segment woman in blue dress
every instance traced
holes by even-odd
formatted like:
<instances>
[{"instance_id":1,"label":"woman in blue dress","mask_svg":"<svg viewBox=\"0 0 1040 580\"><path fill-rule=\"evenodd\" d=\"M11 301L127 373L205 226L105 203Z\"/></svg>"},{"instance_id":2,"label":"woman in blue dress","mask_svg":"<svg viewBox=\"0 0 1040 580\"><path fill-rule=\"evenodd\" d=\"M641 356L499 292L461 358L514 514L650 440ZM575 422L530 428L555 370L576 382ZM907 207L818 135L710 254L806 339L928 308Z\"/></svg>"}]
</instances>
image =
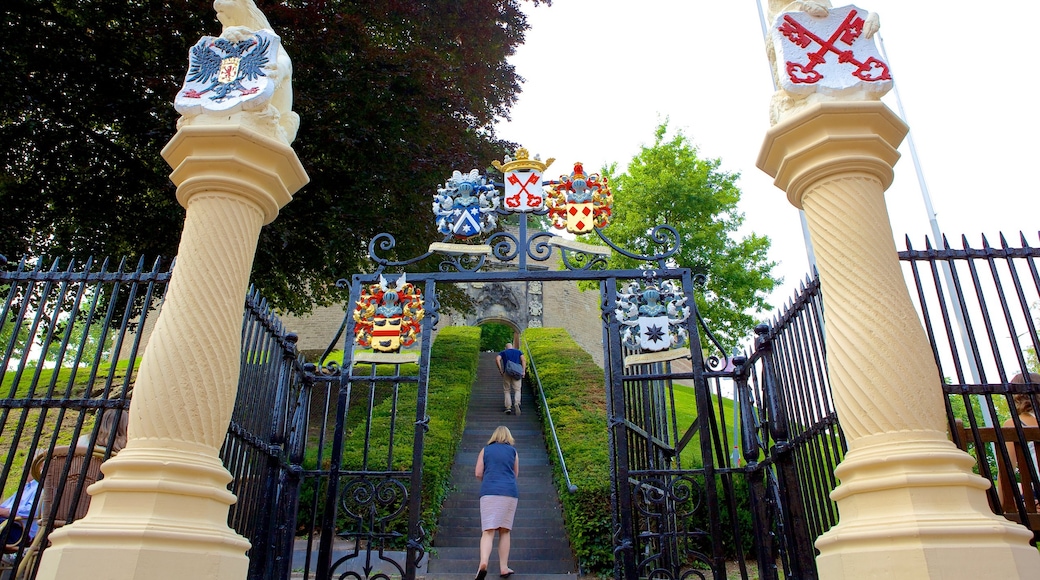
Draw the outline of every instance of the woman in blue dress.
<instances>
[{"instance_id":1,"label":"woman in blue dress","mask_svg":"<svg viewBox=\"0 0 1040 580\"><path fill-rule=\"evenodd\" d=\"M495 430L485 447L478 456L475 471L476 477L481 480L480 503L482 534L480 541L480 561L476 580L482 580L486 577L488 564L496 530L499 536L500 577L507 578L515 572L507 566L510 546L510 534L518 500L518 491L517 480L519 469L519 461L514 439L507 427L499 426Z\"/></svg>"}]
</instances>

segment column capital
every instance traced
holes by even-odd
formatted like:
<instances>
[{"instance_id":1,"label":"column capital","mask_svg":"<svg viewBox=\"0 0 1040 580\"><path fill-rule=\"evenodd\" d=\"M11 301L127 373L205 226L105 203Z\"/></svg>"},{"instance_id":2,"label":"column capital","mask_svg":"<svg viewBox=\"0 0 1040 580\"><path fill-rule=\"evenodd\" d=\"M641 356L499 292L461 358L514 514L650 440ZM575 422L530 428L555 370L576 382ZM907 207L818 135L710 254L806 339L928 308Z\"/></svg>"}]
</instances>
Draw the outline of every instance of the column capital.
<instances>
[{"instance_id":1,"label":"column capital","mask_svg":"<svg viewBox=\"0 0 1040 580\"><path fill-rule=\"evenodd\" d=\"M802 210L802 197L814 184L833 176L847 176L858 173L866 174L877 178L885 190L891 185L893 178L893 167L900 157L897 148L907 133L909 128L900 118L880 101L835 101L818 103L782 121L768 131L757 161L757 166L774 178L775 185L787 192L789 201Z\"/></svg>"},{"instance_id":2,"label":"column capital","mask_svg":"<svg viewBox=\"0 0 1040 580\"><path fill-rule=\"evenodd\" d=\"M230 125L191 125L180 128L161 153L173 169L170 178L177 186L177 201L186 208L196 194L218 191L240 195L258 204L263 214L265 225L274 220L282 207L292 200L292 195L310 181L294 150L288 145L240 126Z\"/></svg>"}]
</instances>

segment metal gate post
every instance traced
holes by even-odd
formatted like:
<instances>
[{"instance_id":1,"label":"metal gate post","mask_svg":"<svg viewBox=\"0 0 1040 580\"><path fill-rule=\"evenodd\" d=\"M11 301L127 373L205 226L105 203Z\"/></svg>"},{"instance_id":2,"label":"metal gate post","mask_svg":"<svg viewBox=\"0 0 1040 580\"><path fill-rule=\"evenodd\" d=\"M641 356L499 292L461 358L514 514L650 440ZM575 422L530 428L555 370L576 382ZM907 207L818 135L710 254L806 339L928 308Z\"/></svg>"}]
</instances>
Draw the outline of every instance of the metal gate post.
<instances>
[{"instance_id":1,"label":"metal gate post","mask_svg":"<svg viewBox=\"0 0 1040 580\"><path fill-rule=\"evenodd\" d=\"M272 446L277 445L279 452L277 458L272 457L271 472L277 476L274 496L275 508L271 513L272 523L269 543L272 553L270 568L265 572L269 578L286 578L291 568L298 499L299 473L298 463L292 463L296 455L302 455L302 450L297 452L290 437L291 429L287 424L287 417L294 376L298 373L296 344L299 338L294 334L290 334L285 337L288 343L284 353L282 374L274 406L272 421Z\"/></svg>"},{"instance_id":2,"label":"metal gate post","mask_svg":"<svg viewBox=\"0 0 1040 580\"><path fill-rule=\"evenodd\" d=\"M430 355L432 343L432 330L437 317L436 284L435 280L427 280L424 291L427 301L427 317L422 326L421 348L415 424L413 446L411 485L409 501L409 518L405 578L410 579L415 577L418 565L424 554L423 541L424 532L421 528L423 458L425 435L429 427L429 418L426 413L428 392Z\"/></svg>"},{"instance_id":3,"label":"metal gate post","mask_svg":"<svg viewBox=\"0 0 1040 580\"><path fill-rule=\"evenodd\" d=\"M333 438L328 479L318 551L316 580L328 580L332 564L332 544L335 533L336 520L340 483L340 475L342 462L345 421L352 383L353 369L353 352L354 320L349 316L345 332L345 344L336 411L336 424ZM349 305L356 304L360 295L362 285L356 276L352 280Z\"/></svg>"},{"instance_id":4,"label":"metal gate post","mask_svg":"<svg viewBox=\"0 0 1040 580\"><path fill-rule=\"evenodd\" d=\"M747 357L737 356L733 358L736 374L733 378L735 390L735 401L739 408L740 414L742 455L747 464L746 468L754 526L756 533L756 554L760 577L764 580L773 580L777 577L775 567L776 545L773 532L775 523L768 507L768 492L765 481L765 469L759 465L759 457L764 451L757 431L759 423L754 414L752 400L748 383L749 370L747 366Z\"/></svg>"},{"instance_id":5,"label":"metal gate post","mask_svg":"<svg viewBox=\"0 0 1040 580\"><path fill-rule=\"evenodd\" d=\"M617 278L609 278L601 283L602 313L604 322L607 362L606 377L609 415L608 420L608 444L614 453L610 463L614 500L614 508L617 512L614 534L615 540L615 577L620 578L638 578L634 540L632 536L632 495L629 480L628 449L625 421L625 408L623 378L623 363L619 324L613 310L617 300Z\"/></svg>"},{"instance_id":6,"label":"metal gate post","mask_svg":"<svg viewBox=\"0 0 1040 580\"><path fill-rule=\"evenodd\" d=\"M780 515L784 523L785 544L788 552L789 564L797 578L816 579L815 550L813 539L809 535L802 496L798 491L800 487L798 474L789 445L787 406L780 400L782 395L777 385L772 343L766 336L769 329L768 325L761 325L756 328L756 351L766 351L762 357L763 365L763 403L769 416L768 429L774 446L769 450L778 471L778 491L780 499Z\"/></svg>"},{"instance_id":7,"label":"metal gate post","mask_svg":"<svg viewBox=\"0 0 1040 580\"><path fill-rule=\"evenodd\" d=\"M697 418L700 435L699 441L701 449L706 505L710 507L708 511L712 545L712 566L715 578L719 580L725 580L725 559L721 538L721 521L719 515L715 467L712 445L715 439L712 406L707 387L707 380L704 374L703 350L695 317L691 316L687 323L691 356L692 371L694 376L695 399L698 412ZM694 298L692 273L688 269L683 272L681 287L692 303Z\"/></svg>"}]
</instances>

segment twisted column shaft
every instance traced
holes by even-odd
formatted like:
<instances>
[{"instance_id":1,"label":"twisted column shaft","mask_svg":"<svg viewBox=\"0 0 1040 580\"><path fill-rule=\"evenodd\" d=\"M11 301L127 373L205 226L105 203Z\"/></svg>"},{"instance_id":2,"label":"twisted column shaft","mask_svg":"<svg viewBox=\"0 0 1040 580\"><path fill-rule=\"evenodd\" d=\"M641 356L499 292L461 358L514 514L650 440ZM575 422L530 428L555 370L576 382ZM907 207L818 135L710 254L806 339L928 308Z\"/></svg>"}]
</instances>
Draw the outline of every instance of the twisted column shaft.
<instances>
[{"instance_id":1,"label":"twisted column shaft","mask_svg":"<svg viewBox=\"0 0 1040 580\"><path fill-rule=\"evenodd\" d=\"M842 429L853 448L859 439L873 434L909 430L931 431L933 437L945 439L946 423L941 391L937 387L941 382L926 336L911 301L900 267L884 200L884 189L880 180L868 174L838 175L818 183L801 199L814 246L825 300L829 375Z\"/></svg>"}]
</instances>

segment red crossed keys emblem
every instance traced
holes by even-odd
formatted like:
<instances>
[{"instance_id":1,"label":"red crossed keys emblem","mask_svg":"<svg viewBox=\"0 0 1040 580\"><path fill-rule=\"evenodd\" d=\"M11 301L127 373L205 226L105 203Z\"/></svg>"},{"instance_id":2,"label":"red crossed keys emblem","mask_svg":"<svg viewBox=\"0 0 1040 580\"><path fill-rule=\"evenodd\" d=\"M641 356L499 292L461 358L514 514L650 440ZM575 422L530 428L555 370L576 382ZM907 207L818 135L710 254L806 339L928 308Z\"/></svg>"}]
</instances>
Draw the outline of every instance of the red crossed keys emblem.
<instances>
[{"instance_id":1,"label":"red crossed keys emblem","mask_svg":"<svg viewBox=\"0 0 1040 580\"><path fill-rule=\"evenodd\" d=\"M505 198L506 205L511 208L516 208L520 207L520 195L526 195L527 207L539 207L542 203L542 196L536 195L527 190L527 186L540 183L541 174L536 172L531 172L526 181L521 181L517 176L515 172L510 172L506 180L511 184L520 188L515 195Z\"/></svg>"},{"instance_id":2,"label":"red crossed keys emblem","mask_svg":"<svg viewBox=\"0 0 1040 580\"><path fill-rule=\"evenodd\" d=\"M864 21L853 8L848 14L840 26L831 35L829 39L824 39L811 31L794 19L791 14L785 14L777 30L791 42L803 49L807 48L814 42L820 46L818 50L807 54L808 64L803 64L786 61L786 71L792 83L814 84L824 77L815 67L824 63L829 52L837 54L839 63L850 64L857 68L851 74L863 81L883 81L891 79L887 65L872 56L863 61L857 59L850 48L841 48L838 43L851 47L862 33Z\"/></svg>"},{"instance_id":3,"label":"red crossed keys emblem","mask_svg":"<svg viewBox=\"0 0 1040 580\"><path fill-rule=\"evenodd\" d=\"M504 208L512 213L538 211L542 209L544 202L544 195L541 190L541 178L546 168L553 163L554 159L550 157L544 164L536 154L532 160L527 149L520 147L515 151L515 159L510 156L505 156L505 164L495 160L491 162L495 168L502 172L506 181L505 185Z\"/></svg>"}]
</instances>

